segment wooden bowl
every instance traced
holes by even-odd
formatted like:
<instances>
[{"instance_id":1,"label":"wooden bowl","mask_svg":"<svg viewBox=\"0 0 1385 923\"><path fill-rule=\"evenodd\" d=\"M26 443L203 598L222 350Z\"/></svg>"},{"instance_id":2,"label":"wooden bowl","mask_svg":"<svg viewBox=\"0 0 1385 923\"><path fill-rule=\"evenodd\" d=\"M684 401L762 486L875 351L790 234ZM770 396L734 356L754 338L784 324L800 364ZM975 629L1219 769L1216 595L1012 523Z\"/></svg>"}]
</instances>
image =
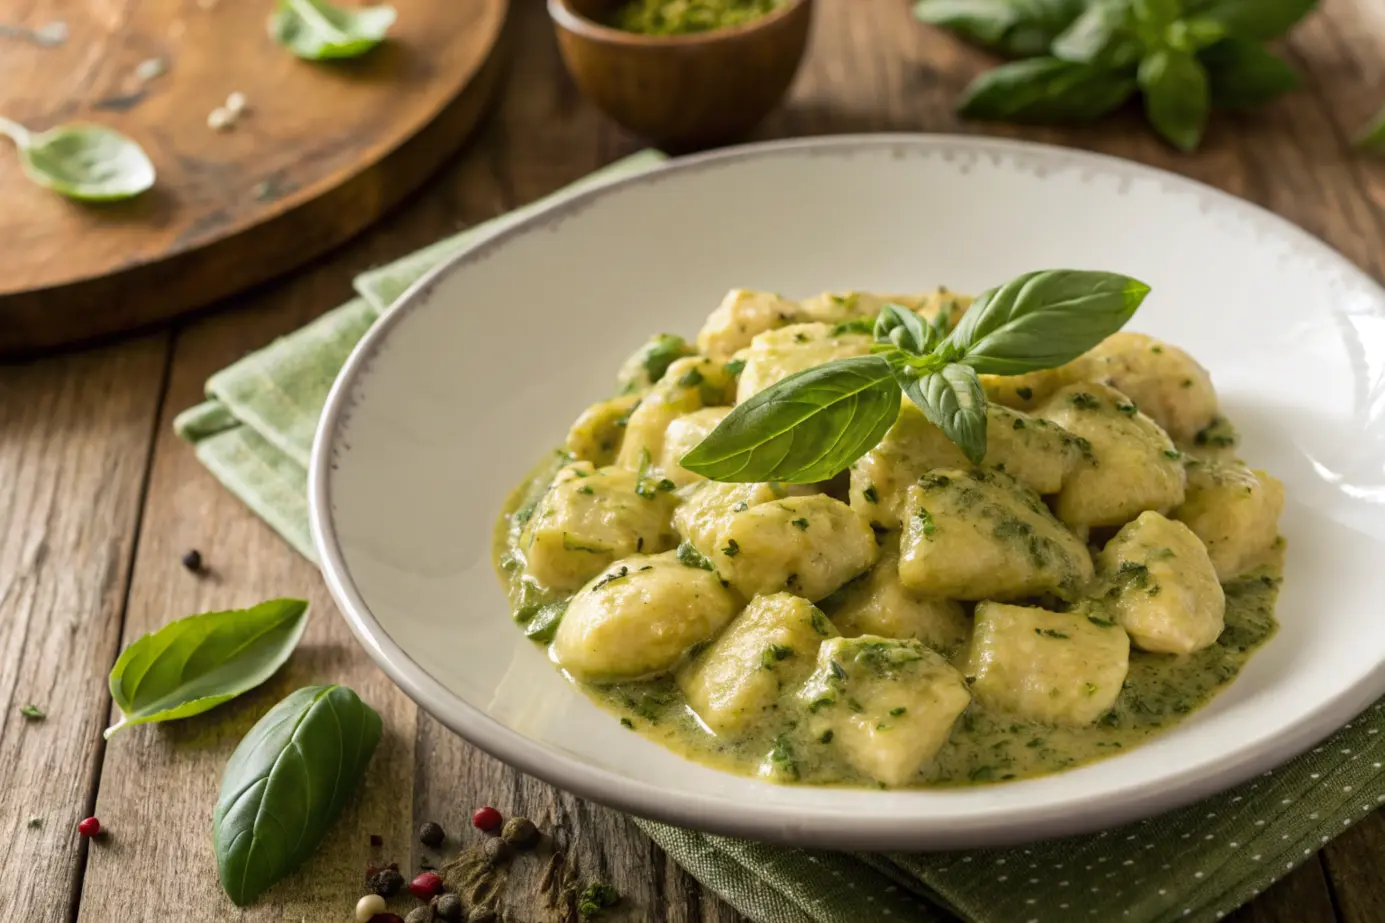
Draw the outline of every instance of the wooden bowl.
<instances>
[{"instance_id":1,"label":"wooden bowl","mask_svg":"<svg viewBox=\"0 0 1385 923\"><path fill-rule=\"evenodd\" d=\"M548 10L555 24L562 56L572 77L584 93L620 125L665 147L678 150L695 149L731 140L751 129L781 100L798 68L806 46L812 12L812 0L787 0L779 9L743 25L687 35L651 36L627 32L600 23L619 0L548 0Z\"/></svg>"}]
</instances>

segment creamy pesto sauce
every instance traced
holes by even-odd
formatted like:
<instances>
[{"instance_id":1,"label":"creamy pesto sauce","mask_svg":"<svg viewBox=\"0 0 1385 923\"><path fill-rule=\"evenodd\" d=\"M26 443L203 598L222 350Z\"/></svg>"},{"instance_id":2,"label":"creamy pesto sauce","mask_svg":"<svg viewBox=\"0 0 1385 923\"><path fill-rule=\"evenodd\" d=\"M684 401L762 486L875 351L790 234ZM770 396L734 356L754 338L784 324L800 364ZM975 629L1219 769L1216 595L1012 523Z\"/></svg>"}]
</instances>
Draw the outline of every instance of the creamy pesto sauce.
<instances>
[{"instance_id":1,"label":"creamy pesto sauce","mask_svg":"<svg viewBox=\"0 0 1385 923\"><path fill-rule=\"evenodd\" d=\"M988 783L1033 777L1088 763L1134 747L1178 723L1203 706L1234 679L1250 657L1277 629L1274 613L1285 545L1281 539L1254 569L1225 586L1225 628L1215 645L1184 657L1131 650L1128 675L1114 708L1095 725L1073 729L1022 721L990 712L973 701L957 722L945 747L912 786L931 787ZM670 676L655 680L599 686L573 681L589 698L617 715L625 726L688 758L726 771L815 784L875 787L880 784L851 768L835 751L833 742L810 734L788 687L764 718L733 740L714 735L698 720ZM508 588L514 617L537 642L547 643L565 600L522 579L522 553L516 544L522 524L565 459L560 452L543 461L509 497L494 530L494 557L499 575ZM962 654L953 663L962 669Z\"/></svg>"}]
</instances>

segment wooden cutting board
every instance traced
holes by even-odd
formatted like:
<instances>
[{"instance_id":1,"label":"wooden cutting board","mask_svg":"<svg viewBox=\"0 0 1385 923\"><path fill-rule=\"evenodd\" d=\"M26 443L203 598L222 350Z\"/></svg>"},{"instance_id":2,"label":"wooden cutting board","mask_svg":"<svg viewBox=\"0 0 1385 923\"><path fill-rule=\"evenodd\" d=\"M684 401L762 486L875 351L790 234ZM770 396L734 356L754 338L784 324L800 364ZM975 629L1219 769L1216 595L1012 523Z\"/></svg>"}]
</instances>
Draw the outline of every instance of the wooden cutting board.
<instances>
[{"instance_id":1,"label":"wooden cutting board","mask_svg":"<svg viewBox=\"0 0 1385 923\"><path fill-rule=\"evenodd\" d=\"M142 145L159 171L156 187L133 201L100 205L77 204L26 181L10 143L0 138L0 355L32 352L146 325L204 305L298 266L361 230L420 183L457 148L477 122L498 81L500 39L509 0L391 0L400 14L387 42L355 61L303 62L267 36L266 21L274 0L38 0L0 6L0 114L38 131L70 121L99 122L124 132ZM233 93L243 94L249 106L231 130L212 130L207 117Z\"/></svg>"}]
</instances>

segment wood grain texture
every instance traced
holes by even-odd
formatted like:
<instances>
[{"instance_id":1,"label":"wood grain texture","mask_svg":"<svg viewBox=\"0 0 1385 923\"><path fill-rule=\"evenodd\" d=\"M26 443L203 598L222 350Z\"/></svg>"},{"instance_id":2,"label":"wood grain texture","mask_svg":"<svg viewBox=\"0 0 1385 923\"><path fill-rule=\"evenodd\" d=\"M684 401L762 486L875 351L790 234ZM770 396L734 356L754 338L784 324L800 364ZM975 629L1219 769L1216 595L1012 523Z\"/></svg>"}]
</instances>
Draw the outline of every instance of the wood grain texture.
<instances>
[{"instance_id":1,"label":"wood grain texture","mask_svg":"<svg viewBox=\"0 0 1385 923\"><path fill-rule=\"evenodd\" d=\"M165 366L167 336L159 335L104 350L33 366L0 368L0 593L0 780L0 905L7 917L29 923L66 923L88 849L76 834L76 823L88 814L102 768L101 736L110 702L103 678L116 655L152 433ZM18 709L32 702L48 713L42 721L25 720Z\"/></svg>"},{"instance_id":2,"label":"wood grain texture","mask_svg":"<svg viewBox=\"0 0 1385 923\"><path fill-rule=\"evenodd\" d=\"M66 21L70 37L57 47L0 36L0 113L38 130L76 120L109 124L142 143L160 176L153 190L131 201L95 206L74 203L26 181L12 152L0 151L0 289L0 354L31 351L141 326L202 305L292 269L357 233L424 180L470 134L498 83L501 61L497 50L509 0L395 0L401 14L389 40L360 59L340 62L303 62L268 38L265 26L266 4L183 0L81 4L41 0L0 12L6 26L36 28L50 21ZM207 116L234 91L244 94L251 107L232 131L209 129ZM135 75L141 61L165 60L167 73L144 82Z\"/></svg>"},{"instance_id":3,"label":"wood grain texture","mask_svg":"<svg viewBox=\"0 0 1385 923\"><path fill-rule=\"evenodd\" d=\"M553 843L571 857L580 877L611 881L628 896L615 920L734 923L742 918L685 874L620 815L526 777L468 746L406 700L361 653L312 570L216 484L167 430L172 415L197 400L207 374L346 299L354 273L544 194L640 146L584 100L564 73L548 18L534 2L516 6L513 25L517 64L496 112L470 149L414 199L335 255L290 280L237 300L235 310L188 324L176 334L22 368L0 368L0 499L10 516L0 521L0 702L50 694L66 717L23 726L9 709L0 719L0 779L0 828L16 846L0 853L0 904L21 920L125 921L147 908L197 923L236 919L328 923L347 920L367 862L397 860L408 872L440 859L413 838L417 823L431 818L449 830L449 848L478 841L467 815L482 802L563 830ZM1188 175L1258 202L1322 236L1377 276L1385 276L1385 163L1360 159L1346 145L1356 123L1385 100L1385 15L1369 0L1331 0L1295 33L1286 51L1307 74L1306 89L1255 114L1217 117L1204 150L1192 158L1172 152L1146 129L1137 111L1125 111L1091 129L1024 129L958 123L950 107L957 92L993 60L909 19L906 3L820 0L808 58L787 102L755 131L757 138L854 131L962 131L1030 138L1112 153ZM243 731L281 695L301 684L334 681L350 684L385 717L386 735L361 794L318 855L248 912L233 909L218 887L209 842L210 815L224 762ZM103 677L118 646L173 617L289 593L305 593L316 605L308 637L285 671L249 697L177 725L131 729L102 749L97 731L109 720ZM1371 923L1385 922L1385 820L1377 813L1232 917L1238 923ZM517 863L504 904L516 923L546 920L533 887L541 862ZM93 801L112 835L83 856L70 826ZM213 566L213 577L197 581L177 564L181 552L195 545ZM167 344L170 368L150 459L146 458ZM57 819L36 839L24 825L35 802ZM147 499L138 504L146 461L150 461Z\"/></svg>"}]
</instances>

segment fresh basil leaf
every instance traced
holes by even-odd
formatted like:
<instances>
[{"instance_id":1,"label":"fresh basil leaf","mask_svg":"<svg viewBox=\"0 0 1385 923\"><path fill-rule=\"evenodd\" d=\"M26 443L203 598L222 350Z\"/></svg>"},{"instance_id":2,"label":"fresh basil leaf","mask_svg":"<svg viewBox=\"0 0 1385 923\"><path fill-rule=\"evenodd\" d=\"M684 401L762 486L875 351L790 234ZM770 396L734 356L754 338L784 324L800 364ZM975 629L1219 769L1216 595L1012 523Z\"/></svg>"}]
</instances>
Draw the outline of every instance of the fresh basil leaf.
<instances>
[{"instance_id":1,"label":"fresh basil leaf","mask_svg":"<svg viewBox=\"0 0 1385 923\"><path fill-rule=\"evenodd\" d=\"M939 350L953 349L963 363L984 374L1010 375L1056 367L1072 360L1118 330L1128 321L1150 290L1146 284L1125 276L1106 272L1072 270L1030 272L980 295Z\"/></svg>"},{"instance_id":2,"label":"fresh basil leaf","mask_svg":"<svg viewBox=\"0 0 1385 923\"><path fill-rule=\"evenodd\" d=\"M100 125L78 124L59 126L44 132L33 132L18 123L0 117L0 136L8 136L16 145L22 170L30 181L74 200L96 202L122 200L137 196L152 187L155 181L155 169L145 152L136 142L112 129Z\"/></svg>"},{"instance_id":3,"label":"fresh basil leaf","mask_svg":"<svg viewBox=\"0 0 1385 923\"><path fill-rule=\"evenodd\" d=\"M1154 34L1161 34L1176 21L1182 17L1184 11L1182 0L1131 0L1135 20Z\"/></svg>"},{"instance_id":4,"label":"fresh basil leaf","mask_svg":"<svg viewBox=\"0 0 1385 923\"><path fill-rule=\"evenodd\" d=\"M1263 47L1258 41L1232 38L1217 43L1205 49L1198 57L1208 72L1212 104L1217 107L1235 109L1254 107L1267 102L1284 93L1297 88L1300 82L1299 74L1289 63Z\"/></svg>"},{"instance_id":5,"label":"fresh basil leaf","mask_svg":"<svg viewBox=\"0 0 1385 923\"><path fill-rule=\"evenodd\" d=\"M1130 66L1138 60L1140 48L1132 27L1132 11L1128 0L1095 0L1078 19L1053 41L1051 51L1054 56L1067 62L1081 64L1100 64L1112 68Z\"/></svg>"},{"instance_id":6,"label":"fresh basil leaf","mask_svg":"<svg viewBox=\"0 0 1385 923\"><path fill-rule=\"evenodd\" d=\"M324 0L280 0L269 22L269 31L272 38L289 49L300 58L314 60L353 58L362 55L383 41L397 16L396 9L387 5L368 6L350 9L340 8Z\"/></svg>"},{"instance_id":7,"label":"fresh basil leaf","mask_svg":"<svg viewBox=\"0 0 1385 923\"><path fill-rule=\"evenodd\" d=\"M1380 151L1385 150L1385 110L1382 110L1366 128L1358 136L1355 143L1362 149L1374 151Z\"/></svg>"},{"instance_id":8,"label":"fresh basil leaf","mask_svg":"<svg viewBox=\"0 0 1385 923\"><path fill-rule=\"evenodd\" d=\"M351 689L340 686L310 686L295 691L270 710L248 733L231 756L224 773L213 820L212 834L222 886L235 904L243 907L295 868L314 851L362 777L381 736L381 719Z\"/></svg>"},{"instance_id":9,"label":"fresh basil leaf","mask_svg":"<svg viewBox=\"0 0 1385 923\"><path fill-rule=\"evenodd\" d=\"M564 600L542 606L525 625L525 635L532 640L546 645L552 642L555 636L568 605L568 601Z\"/></svg>"},{"instance_id":10,"label":"fresh basil leaf","mask_svg":"<svg viewBox=\"0 0 1385 923\"><path fill-rule=\"evenodd\" d=\"M1186 13L1189 17L1196 16L1214 19L1222 23L1228 35L1264 42L1281 36L1316 7L1318 0L1188 0Z\"/></svg>"},{"instance_id":11,"label":"fresh basil leaf","mask_svg":"<svg viewBox=\"0 0 1385 923\"><path fill-rule=\"evenodd\" d=\"M1008 0L919 0L914 7L914 14L917 19L928 24L948 29L973 42L987 47L1000 48L1007 32L1020 21L1020 12L1016 5Z\"/></svg>"},{"instance_id":12,"label":"fresh basil leaf","mask_svg":"<svg viewBox=\"0 0 1385 923\"><path fill-rule=\"evenodd\" d=\"M275 599L247 609L199 614L180 619L136 640L121 653L109 675L109 691L124 717L104 732L107 739L123 728L139 724L180 719L205 712L263 683L285 662L299 642L307 622L308 602L296 599Z\"/></svg>"},{"instance_id":13,"label":"fresh basil leaf","mask_svg":"<svg viewBox=\"0 0 1385 923\"><path fill-rule=\"evenodd\" d=\"M987 451L987 400L976 371L965 365L954 363L915 379L901 373L898 380L905 394L921 409L928 420L938 427L964 454L973 464L981 464Z\"/></svg>"},{"instance_id":14,"label":"fresh basil leaf","mask_svg":"<svg viewBox=\"0 0 1385 923\"><path fill-rule=\"evenodd\" d=\"M930 327L926 326L918 315L905 307L891 303L883 305L874 327L874 338L878 344L888 344L914 356L923 356L930 352L936 344L936 335Z\"/></svg>"},{"instance_id":15,"label":"fresh basil leaf","mask_svg":"<svg viewBox=\"0 0 1385 923\"><path fill-rule=\"evenodd\" d=\"M959 113L968 118L1033 123L1081 123L1090 122L1111 111L1125 101L1135 90L1135 81L1127 76L1096 66L1073 63L1050 57L1039 57L1005 64L981 75L967 88L958 104Z\"/></svg>"},{"instance_id":16,"label":"fresh basil leaf","mask_svg":"<svg viewBox=\"0 0 1385 923\"><path fill-rule=\"evenodd\" d=\"M1179 19L1166 30L1166 38L1168 46L1180 51L1197 52L1219 42L1226 37L1225 27L1216 20L1204 18Z\"/></svg>"},{"instance_id":17,"label":"fresh basil leaf","mask_svg":"<svg viewBox=\"0 0 1385 923\"><path fill-rule=\"evenodd\" d=\"M789 376L741 403L699 444L681 459L681 466L715 481L809 483L825 480L837 474L878 443L897 417L901 397L888 362L878 355L835 360Z\"/></svg>"},{"instance_id":18,"label":"fresh basil leaf","mask_svg":"<svg viewBox=\"0 0 1385 923\"><path fill-rule=\"evenodd\" d=\"M1047 54L1052 41L1075 21L1087 7L1089 0L1011 0L1020 9L1020 21L1005 38L1004 49L1008 54L1018 57L1033 57Z\"/></svg>"},{"instance_id":19,"label":"fresh basil leaf","mask_svg":"<svg viewBox=\"0 0 1385 923\"><path fill-rule=\"evenodd\" d=\"M1159 134L1184 152L1196 149L1202 139L1210 109L1210 97L1207 73L1196 57L1187 52L1167 48L1155 51L1141 61L1138 77L1144 96L1147 117Z\"/></svg>"}]
</instances>

